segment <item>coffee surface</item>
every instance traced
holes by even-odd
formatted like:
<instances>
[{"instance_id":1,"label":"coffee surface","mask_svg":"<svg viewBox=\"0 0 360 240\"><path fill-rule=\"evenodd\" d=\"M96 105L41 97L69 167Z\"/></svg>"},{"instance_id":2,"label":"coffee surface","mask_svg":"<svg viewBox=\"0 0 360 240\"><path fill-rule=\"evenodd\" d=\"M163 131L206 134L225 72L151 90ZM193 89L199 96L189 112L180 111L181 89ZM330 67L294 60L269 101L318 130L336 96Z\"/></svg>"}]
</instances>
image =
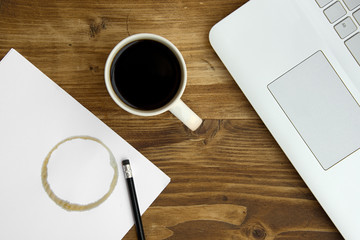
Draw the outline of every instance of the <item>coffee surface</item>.
<instances>
[{"instance_id":1,"label":"coffee surface","mask_svg":"<svg viewBox=\"0 0 360 240\"><path fill-rule=\"evenodd\" d=\"M118 52L112 64L111 71L111 80L113 88L121 100L131 107L142 110L151 110L159 108L170 102L176 94L179 88L181 80L181 70L179 62L177 58L169 48L158 42L151 40L141 40L130 43Z\"/></svg>"}]
</instances>

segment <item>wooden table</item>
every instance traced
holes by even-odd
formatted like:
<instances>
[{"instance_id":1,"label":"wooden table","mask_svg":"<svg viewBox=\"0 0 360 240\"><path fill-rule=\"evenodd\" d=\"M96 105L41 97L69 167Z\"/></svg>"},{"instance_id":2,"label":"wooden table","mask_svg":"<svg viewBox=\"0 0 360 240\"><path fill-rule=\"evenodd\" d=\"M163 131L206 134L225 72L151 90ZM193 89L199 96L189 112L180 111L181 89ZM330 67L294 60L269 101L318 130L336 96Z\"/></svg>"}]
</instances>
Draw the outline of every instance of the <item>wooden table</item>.
<instances>
[{"instance_id":1,"label":"wooden table","mask_svg":"<svg viewBox=\"0 0 360 240\"><path fill-rule=\"evenodd\" d=\"M246 0L81 0L0 0L0 59L13 47L148 158L173 180L142 217L147 239L343 239L295 170L235 83L211 47L208 38L209 29L217 22L246 2ZM169 113L147 118L131 115L120 109L110 98L105 88L103 74L105 61L112 48L121 40L131 34L148 32L162 35L174 43L182 53L188 68L188 84L182 99L205 121L199 130L192 132ZM125 239L137 239L134 228L126 235Z\"/></svg>"}]
</instances>

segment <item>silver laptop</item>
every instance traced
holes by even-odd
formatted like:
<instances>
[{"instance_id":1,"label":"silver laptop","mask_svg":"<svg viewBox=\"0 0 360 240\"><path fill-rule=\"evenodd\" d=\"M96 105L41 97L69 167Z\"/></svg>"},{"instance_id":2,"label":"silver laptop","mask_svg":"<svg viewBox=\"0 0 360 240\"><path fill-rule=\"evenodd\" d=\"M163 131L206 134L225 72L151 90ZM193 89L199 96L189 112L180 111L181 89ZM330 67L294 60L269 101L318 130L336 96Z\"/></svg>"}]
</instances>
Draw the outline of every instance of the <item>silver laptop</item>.
<instances>
[{"instance_id":1,"label":"silver laptop","mask_svg":"<svg viewBox=\"0 0 360 240\"><path fill-rule=\"evenodd\" d=\"M347 239L360 239L357 231L360 227L360 73L360 0L251 0L215 25L210 31L210 42L218 55L261 118L301 176L341 233Z\"/></svg>"}]
</instances>

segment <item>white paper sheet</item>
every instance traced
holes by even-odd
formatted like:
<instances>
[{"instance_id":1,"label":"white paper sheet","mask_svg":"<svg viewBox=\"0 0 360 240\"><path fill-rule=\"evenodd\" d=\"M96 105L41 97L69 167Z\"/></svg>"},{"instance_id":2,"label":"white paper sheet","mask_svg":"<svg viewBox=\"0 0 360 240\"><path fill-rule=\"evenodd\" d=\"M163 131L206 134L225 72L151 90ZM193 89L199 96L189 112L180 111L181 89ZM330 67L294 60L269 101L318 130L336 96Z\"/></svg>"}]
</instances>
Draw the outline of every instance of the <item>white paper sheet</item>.
<instances>
[{"instance_id":1,"label":"white paper sheet","mask_svg":"<svg viewBox=\"0 0 360 240\"><path fill-rule=\"evenodd\" d=\"M0 239L13 240L31 239L44 240L84 239L89 240L96 239L117 240L122 238L134 224L129 197L121 167L120 161L130 158L141 212L143 213L168 184L170 180L165 174L51 80L12 48L0 63ZM49 152L58 142L69 137L83 135L99 139L111 150L115 157L119 168L119 177L116 187L108 199L98 206L87 211L67 211L55 204L49 197L42 186L41 169L45 158ZM69 149L59 147L49 161L48 166L49 175L48 180L53 187L54 192L66 200L77 201L87 203L93 198L97 198L103 194L103 185L108 186L114 172L112 168L108 169L109 159L107 152L101 146L95 147L96 143L89 147L83 144L85 140L78 140L82 146L76 146L76 142L68 143ZM79 162L71 162L67 156L62 163L61 150L69 157L69 153L79 154ZM73 182L77 182L77 186L70 191ZM99 162L100 157L105 162ZM69 168L69 173L63 173ZM90 182L84 181L89 178Z\"/></svg>"}]
</instances>

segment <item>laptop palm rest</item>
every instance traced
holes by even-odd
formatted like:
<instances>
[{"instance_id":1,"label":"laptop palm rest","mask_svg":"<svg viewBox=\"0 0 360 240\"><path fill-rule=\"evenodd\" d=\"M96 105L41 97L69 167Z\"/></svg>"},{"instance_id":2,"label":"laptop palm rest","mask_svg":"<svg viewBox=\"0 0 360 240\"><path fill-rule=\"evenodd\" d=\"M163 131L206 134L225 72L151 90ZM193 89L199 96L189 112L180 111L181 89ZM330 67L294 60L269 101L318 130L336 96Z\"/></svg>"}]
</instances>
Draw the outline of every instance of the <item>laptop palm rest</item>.
<instances>
[{"instance_id":1,"label":"laptop palm rest","mask_svg":"<svg viewBox=\"0 0 360 240\"><path fill-rule=\"evenodd\" d=\"M286 115L311 151L324 169L326 170L360 148L360 107L346 87L325 56L320 50L290 70L268 85L268 88Z\"/></svg>"}]
</instances>

